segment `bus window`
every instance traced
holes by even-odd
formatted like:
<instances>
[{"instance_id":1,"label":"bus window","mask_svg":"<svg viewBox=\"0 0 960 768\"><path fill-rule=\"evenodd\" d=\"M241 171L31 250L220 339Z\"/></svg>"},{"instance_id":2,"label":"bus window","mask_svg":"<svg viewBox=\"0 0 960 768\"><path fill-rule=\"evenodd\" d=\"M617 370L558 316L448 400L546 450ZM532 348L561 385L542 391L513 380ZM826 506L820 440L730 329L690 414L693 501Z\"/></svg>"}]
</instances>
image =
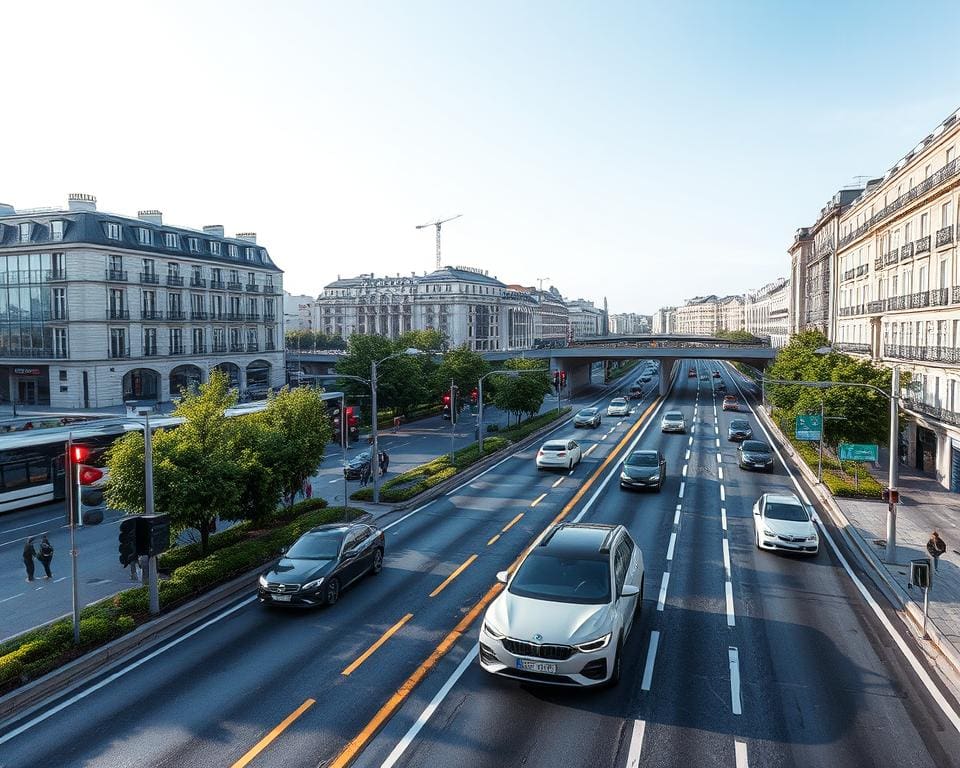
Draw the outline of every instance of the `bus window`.
<instances>
[{"instance_id":1,"label":"bus window","mask_svg":"<svg viewBox=\"0 0 960 768\"><path fill-rule=\"evenodd\" d=\"M7 464L2 467L3 490L13 490L24 487L28 484L27 462L16 462Z\"/></svg>"},{"instance_id":2,"label":"bus window","mask_svg":"<svg viewBox=\"0 0 960 768\"><path fill-rule=\"evenodd\" d=\"M41 458L31 459L28 465L29 469L29 482L32 484L37 484L50 482L50 467L48 462Z\"/></svg>"}]
</instances>

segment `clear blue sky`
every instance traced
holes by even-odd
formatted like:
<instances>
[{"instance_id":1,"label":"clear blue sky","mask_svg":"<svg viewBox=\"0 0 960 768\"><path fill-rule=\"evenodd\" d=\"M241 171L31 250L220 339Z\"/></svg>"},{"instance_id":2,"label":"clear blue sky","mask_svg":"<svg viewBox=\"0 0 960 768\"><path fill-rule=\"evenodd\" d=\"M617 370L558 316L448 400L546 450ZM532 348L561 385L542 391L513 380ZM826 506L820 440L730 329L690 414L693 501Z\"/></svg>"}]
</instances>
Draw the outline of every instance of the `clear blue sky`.
<instances>
[{"instance_id":1,"label":"clear blue sky","mask_svg":"<svg viewBox=\"0 0 960 768\"><path fill-rule=\"evenodd\" d=\"M611 311L649 311L697 294L743 292L788 272L786 250L797 227L811 223L830 195L859 175L880 175L960 104L960 58L957 53L960 4L948 2L678 2L674 3L446 2L194 2L18 4L5 7L0 58L5 83L0 200L22 207L62 204L68 192L94 192L103 209L135 214L139 208L161 208L167 222L189 226L223 222L229 232L254 230L285 271L288 291L315 294L338 275L430 270L434 262L434 236L413 226L441 215L464 214L444 229L444 262L487 268L502 280L530 285L545 276L568 297L609 298Z\"/></svg>"}]
</instances>

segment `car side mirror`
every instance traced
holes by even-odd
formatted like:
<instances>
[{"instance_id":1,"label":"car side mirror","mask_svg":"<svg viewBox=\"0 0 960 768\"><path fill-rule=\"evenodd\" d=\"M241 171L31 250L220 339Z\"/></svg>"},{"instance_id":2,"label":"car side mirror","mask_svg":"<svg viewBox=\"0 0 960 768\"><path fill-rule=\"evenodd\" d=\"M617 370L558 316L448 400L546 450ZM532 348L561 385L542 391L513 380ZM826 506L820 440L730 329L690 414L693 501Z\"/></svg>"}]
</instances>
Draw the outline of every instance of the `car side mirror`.
<instances>
[{"instance_id":1,"label":"car side mirror","mask_svg":"<svg viewBox=\"0 0 960 768\"><path fill-rule=\"evenodd\" d=\"M341 558L345 560L352 559L356 557L358 553L358 549L345 550Z\"/></svg>"},{"instance_id":2,"label":"car side mirror","mask_svg":"<svg viewBox=\"0 0 960 768\"><path fill-rule=\"evenodd\" d=\"M282 547L279 549L280 555L284 555L288 552L288 547L284 546Z\"/></svg>"},{"instance_id":3,"label":"car side mirror","mask_svg":"<svg viewBox=\"0 0 960 768\"><path fill-rule=\"evenodd\" d=\"M507 584L509 577L509 572L505 570L497 573L496 578L498 582L503 584Z\"/></svg>"},{"instance_id":4,"label":"car side mirror","mask_svg":"<svg viewBox=\"0 0 960 768\"><path fill-rule=\"evenodd\" d=\"M640 591L639 587L632 585L624 585L620 591L620 597L631 597L639 595Z\"/></svg>"}]
</instances>

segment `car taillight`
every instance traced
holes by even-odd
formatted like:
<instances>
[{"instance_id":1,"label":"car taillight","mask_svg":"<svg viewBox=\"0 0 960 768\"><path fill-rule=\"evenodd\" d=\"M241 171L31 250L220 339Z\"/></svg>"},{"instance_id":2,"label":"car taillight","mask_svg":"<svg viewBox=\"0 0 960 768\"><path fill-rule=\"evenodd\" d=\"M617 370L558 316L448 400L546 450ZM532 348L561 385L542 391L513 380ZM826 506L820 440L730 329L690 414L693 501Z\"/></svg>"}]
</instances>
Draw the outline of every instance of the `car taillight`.
<instances>
[{"instance_id":1,"label":"car taillight","mask_svg":"<svg viewBox=\"0 0 960 768\"><path fill-rule=\"evenodd\" d=\"M557 457L562 457L566 455L566 452L564 451L563 451L556 453Z\"/></svg>"},{"instance_id":2,"label":"car taillight","mask_svg":"<svg viewBox=\"0 0 960 768\"><path fill-rule=\"evenodd\" d=\"M538 451L538 456L542 456L544 455L544 451L542 449Z\"/></svg>"}]
</instances>

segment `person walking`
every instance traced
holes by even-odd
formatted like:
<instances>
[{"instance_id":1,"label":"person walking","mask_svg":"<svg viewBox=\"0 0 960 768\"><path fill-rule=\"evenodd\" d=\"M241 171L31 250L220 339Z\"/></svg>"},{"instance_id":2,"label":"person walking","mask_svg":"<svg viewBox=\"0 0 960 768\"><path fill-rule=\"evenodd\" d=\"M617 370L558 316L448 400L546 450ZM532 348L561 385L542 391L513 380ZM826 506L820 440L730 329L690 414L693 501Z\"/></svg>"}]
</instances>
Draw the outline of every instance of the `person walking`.
<instances>
[{"instance_id":1,"label":"person walking","mask_svg":"<svg viewBox=\"0 0 960 768\"><path fill-rule=\"evenodd\" d=\"M387 473L390 459L389 460L389 455L386 451L382 451L382 474L384 475Z\"/></svg>"},{"instance_id":2,"label":"person walking","mask_svg":"<svg viewBox=\"0 0 960 768\"><path fill-rule=\"evenodd\" d=\"M54 551L53 545L49 542L47 535L43 535L41 541L37 558L43 566L45 573L45 579L52 579L51 567Z\"/></svg>"},{"instance_id":3,"label":"person walking","mask_svg":"<svg viewBox=\"0 0 960 768\"><path fill-rule=\"evenodd\" d=\"M938 569L939 557L945 553L947 546L937 531L933 531L931 536L926 545L926 549L933 559L935 571Z\"/></svg>"},{"instance_id":4,"label":"person walking","mask_svg":"<svg viewBox=\"0 0 960 768\"><path fill-rule=\"evenodd\" d=\"M372 457L366 462L365 462L361 468L361 486L364 487L370 482L371 476L371 469Z\"/></svg>"},{"instance_id":5,"label":"person walking","mask_svg":"<svg viewBox=\"0 0 960 768\"><path fill-rule=\"evenodd\" d=\"M34 559L38 556L33 544L33 537L28 537L24 545L23 552L23 560L27 576L26 581L31 583L34 579L35 567Z\"/></svg>"}]
</instances>

